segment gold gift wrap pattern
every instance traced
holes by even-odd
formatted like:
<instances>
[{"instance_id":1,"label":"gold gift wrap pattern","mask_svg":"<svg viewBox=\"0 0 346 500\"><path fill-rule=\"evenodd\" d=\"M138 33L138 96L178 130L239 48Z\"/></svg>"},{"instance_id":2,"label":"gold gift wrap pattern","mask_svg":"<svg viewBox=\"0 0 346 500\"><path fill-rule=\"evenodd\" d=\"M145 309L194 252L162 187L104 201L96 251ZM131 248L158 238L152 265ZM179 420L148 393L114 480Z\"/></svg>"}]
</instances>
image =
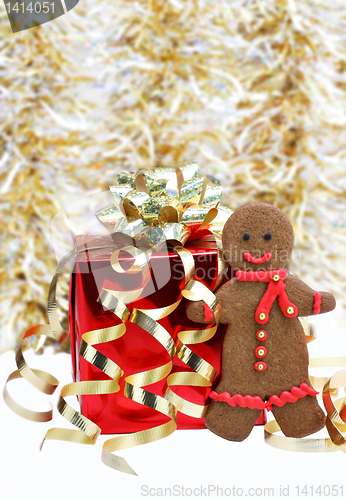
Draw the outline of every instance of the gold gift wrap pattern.
<instances>
[{"instance_id":1,"label":"gold gift wrap pattern","mask_svg":"<svg viewBox=\"0 0 346 500\"><path fill-rule=\"evenodd\" d=\"M190 402L177 395L172 389L172 385L211 386L216 373L214 367L193 352L188 346L211 339L217 330L221 310L215 295L201 282L194 280L194 258L184 246L189 237L197 238L208 230L215 238L219 251L218 277L214 289L219 285L226 267L221 254L221 231L233 210L220 203L221 185L216 179L201 175L197 164L193 163L174 168L158 168L154 170L141 170L136 174L122 173L118 175L117 183L110 187L115 203L96 212L97 217L110 231L114 240L123 243L123 249L135 259L130 268L125 271L119 261L120 249L113 252L110 263L117 272L142 273L142 284L150 274L149 259L153 250L165 244L180 257L184 269L185 285L179 297L175 297L172 303L158 309L134 309L131 313L126 305L140 297L144 287L131 291L120 292L102 289L98 301L122 321L120 325L87 332L82 337L79 351L80 355L107 375L110 380L74 382L63 387L57 407L59 412L78 429L50 429L43 440L54 439L94 445L102 429L68 404L65 397L92 394L110 394L120 390L119 381L124 374L121 367L97 350L96 346L101 343L115 341L125 333L127 322L136 324L157 341L169 355L170 361L157 368L128 376L125 380L124 393L126 397L161 412L170 419L166 424L108 440L103 444L102 459L105 464L119 471L136 474L126 460L113 452L151 442L167 436L175 431L177 410L198 419L206 414L207 406ZM272 446L297 451L346 451L345 440L345 397L333 402L332 397L336 388L346 386L346 370L341 370L329 379L311 377L315 387L323 387L322 396L327 415L328 439L295 439L274 435L279 429L275 420L265 424L265 441ZM43 393L52 394L58 385L57 379L45 372L29 368L24 358L22 348L24 342L32 335L48 336L62 343L68 335L60 325L57 314L56 287L58 279L66 263L75 259L75 251L63 258L52 280L48 300L48 313L49 325L38 325L28 330L16 350L16 361L18 369L9 376L7 382L22 377ZM179 332L176 343L159 321L173 312L184 297L189 300L203 300L213 312L214 322L210 327ZM5 403L15 412L28 420L47 421L52 419L52 411L37 412L21 407L9 394L6 383L4 390ZM144 387L167 377L168 388L164 397L148 391ZM312 366L346 366L346 358L311 360ZM174 355L195 371L171 373ZM315 337L314 330L307 322L302 321L308 342Z\"/></svg>"}]
</instances>

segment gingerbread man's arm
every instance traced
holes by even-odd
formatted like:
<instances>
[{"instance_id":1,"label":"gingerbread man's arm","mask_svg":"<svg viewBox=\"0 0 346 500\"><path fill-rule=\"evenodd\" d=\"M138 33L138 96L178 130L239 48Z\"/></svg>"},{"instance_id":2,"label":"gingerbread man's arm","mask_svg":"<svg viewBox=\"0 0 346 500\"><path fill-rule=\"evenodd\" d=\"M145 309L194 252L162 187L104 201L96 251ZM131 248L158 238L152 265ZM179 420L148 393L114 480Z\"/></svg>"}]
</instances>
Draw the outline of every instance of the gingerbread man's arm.
<instances>
[{"instance_id":1,"label":"gingerbread man's arm","mask_svg":"<svg viewBox=\"0 0 346 500\"><path fill-rule=\"evenodd\" d=\"M222 315L220 322L229 324L231 320L230 307L230 294L231 288L233 284L233 278L221 286L215 293L216 298L217 298L221 306ZM201 323L208 324L212 322L212 318L208 319L208 313L210 313L210 309L205 310L203 301L196 302L190 302L187 307L186 312L189 319L195 322Z\"/></svg>"},{"instance_id":2,"label":"gingerbread man's arm","mask_svg":"<svg viewBox=\"0 0 346 500\"><path fill-rule=\"evenodd\" d=\"M289 298L297 307L299 316L307 316L315 314L324 313L328 312L334 309L336 304L334 296L328 292L316 292L306 284L298 278L292 275L288 275L285 281L286 285L286 291Z\"/></svg>"}]
</instances>

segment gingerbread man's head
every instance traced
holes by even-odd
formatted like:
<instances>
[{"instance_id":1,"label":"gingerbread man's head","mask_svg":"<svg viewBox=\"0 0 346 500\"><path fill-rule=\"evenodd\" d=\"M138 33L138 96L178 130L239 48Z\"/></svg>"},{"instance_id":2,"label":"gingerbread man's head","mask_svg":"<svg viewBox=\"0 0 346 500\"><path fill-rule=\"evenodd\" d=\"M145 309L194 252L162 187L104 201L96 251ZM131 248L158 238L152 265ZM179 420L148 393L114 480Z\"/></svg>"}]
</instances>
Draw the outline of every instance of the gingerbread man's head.
<instances>
[{"instance_id":1,"label":"gingerbread man's head","mask_svg":"<svg viewBox=\"0 0 346 500\"><path fill-rule=\"evenodd\" d=\"M293 248L294 238L293 228L288 218L281 210L274 206L266 203L251 203L241 207L235 211L227 221L223 230L222 238L224 259L230 264L234 271L241 270L247 271L272 270L283 268L287 265Z\"/></svg>"}]
</instances>

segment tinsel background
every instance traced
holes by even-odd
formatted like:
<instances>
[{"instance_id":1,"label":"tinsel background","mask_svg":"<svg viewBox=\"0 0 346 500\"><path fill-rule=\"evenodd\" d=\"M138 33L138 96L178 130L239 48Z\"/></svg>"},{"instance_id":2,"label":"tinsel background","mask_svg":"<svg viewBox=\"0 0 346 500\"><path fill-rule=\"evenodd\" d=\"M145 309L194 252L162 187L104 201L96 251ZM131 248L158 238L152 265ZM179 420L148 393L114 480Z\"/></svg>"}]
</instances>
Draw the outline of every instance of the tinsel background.
<instances>
[{"instance_id":1,"label":"tinsel background","mask_svg":"<svg viewBox=\"0 0 346 500\"><path fill-rule=\"evenodd\" d=\"M276 204L290 217L295 229L297 256L291 266L311 286L332 291L341 306L346 307L346 35L346 6L344 1L310 0L123 0L85 0L66 15L45 25L15 34L11 32L4 5L0 8L0 351L13 347L26 328L46 321L46 299L49 283L57 264L52 243L51 220L65 206L89 195L106 190L115 180L117 172L197 161L204 172L216 174L223 183L223 202L235 208L249 201L264 201ZM68 279L60 289L62 311L67 312Z\"/></svg>"}]
</instances>

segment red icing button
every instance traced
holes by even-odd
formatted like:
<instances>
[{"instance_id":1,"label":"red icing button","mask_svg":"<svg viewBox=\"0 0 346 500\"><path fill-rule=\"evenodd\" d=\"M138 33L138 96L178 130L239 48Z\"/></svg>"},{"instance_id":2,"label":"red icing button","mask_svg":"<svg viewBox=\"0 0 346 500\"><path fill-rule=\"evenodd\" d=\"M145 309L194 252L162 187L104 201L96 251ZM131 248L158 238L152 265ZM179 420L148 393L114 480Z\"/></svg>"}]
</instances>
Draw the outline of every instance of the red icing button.
<instances>
[{"instance_id":1,"label":"red icing button","mask_svg":"<svg viewBox=\"0 0 346 500\"><path fill-rule=\"evenodd\" d=\"M259 361L254 364L254 368L258 371L262 372L266 370L267 368L267 364L263 361Z\"/></svg>"},{"instance_id":2,"label":"red icing button","mask_svg":"<svg viewBox=\"0 0 346 500\"><path fill-rule=\"evenodd\" d=\"M267 332L265 330L261 329L256 332L256 338L261 341L265 341L267 337Z\"/></svg>"},{"instance_id":3,"label":"red icing button","mask_svg":"<svg viewBox=\"0 0 346 500\"><path fill-rule=\"evenodd\" d=\"M267 349L263 346L258 346L255 351L256 357L261 358L267 355Z\"/></svg>"}]
</instances>

